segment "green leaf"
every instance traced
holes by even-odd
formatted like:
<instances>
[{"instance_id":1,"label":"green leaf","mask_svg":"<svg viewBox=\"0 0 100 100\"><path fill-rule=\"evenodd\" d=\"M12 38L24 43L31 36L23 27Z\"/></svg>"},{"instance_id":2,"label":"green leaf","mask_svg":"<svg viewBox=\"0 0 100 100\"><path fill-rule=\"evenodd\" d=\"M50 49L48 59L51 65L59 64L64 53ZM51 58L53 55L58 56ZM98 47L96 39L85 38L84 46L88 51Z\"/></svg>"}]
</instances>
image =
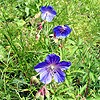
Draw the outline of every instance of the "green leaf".
<instances>
[{"instance_id":1,"label":"green leaf","mask_svg":"<svg viewBox=\"0 0 100 100\"><path fill-rule=\"evenodd\" d=\"M86 88L87 84L84 85L84 86L80 88L80 94L82 94Z\"/></svg>"},{"instance_id":2,"label":"green leaf","mask_svg":"<svg viewBox=\"0 0 100 100\"><path fill-rule=\"evenodd\" d=\"M23 26L26 22L25 21L21 19L22 20L16 19L14 20L16 20L16 24L19 26Z\"/></svg>"},{"instance_id":3,"label":"green leaf","mask_svg":"<svg viewBox=\"0 0 100 100\"><path fill-rule=\"evenodd\" d=\"M71 74L74 73L80 73L84 74L86 72L78 70L75 70L71 72Z\"/></svg>"},{"instance_id":4,"label":"green leaf","mask_svg":"<svg viewBox=\"0 0 100 100\"><path fill-rule=\"evenodd\" d=\"M93 73L91 72L89 73L90 79L92 79L93 82L95 82L95 78Z\"/></svg>"},{"instance_id":5,"label":"green leaf","mask_svg":"<svg viewBox=\"0 0 100 100\"><path fill-rule=\"evenodd\" d=\"M5 59L6 53L5 47L4 49L3 46L0 46L0 61Z\"/></svg>"},{"instance_id":6,"label":"green leaf","mask_svg":"<svg viewBox=\"0 0 100 100\"><path fill-rule=\"evenodd\" d=\"M27 7L25 8L26 16L30 15L29 14L29 8Z\"/></svg>"}]
</instances>

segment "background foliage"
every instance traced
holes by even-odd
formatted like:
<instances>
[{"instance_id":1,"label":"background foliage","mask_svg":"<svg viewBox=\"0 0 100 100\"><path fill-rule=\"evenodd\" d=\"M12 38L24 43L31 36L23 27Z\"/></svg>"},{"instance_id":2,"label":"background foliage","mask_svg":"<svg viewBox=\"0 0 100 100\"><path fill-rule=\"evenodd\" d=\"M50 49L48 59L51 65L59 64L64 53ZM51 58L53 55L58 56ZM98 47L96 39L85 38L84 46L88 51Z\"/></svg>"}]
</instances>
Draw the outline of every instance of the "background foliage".
<instances>
[{"instance_id":1,"label":"background foliage","mask_svg":"<svg viewBox=\"0 0 100 100\"><path fill-rule=\"evenodd\" d=\"M47 55L53 53L59 54L62 60L71 61L72 65L70 69L66 71L66 79L64 83L58 84L54 82L47 86L50 93L50 100L85 100L85 98L88 100L99 100L100 94L100 62L99 57L100 57L99 53L100 45L100 31L99 20L100 2L97 0L0 0L0 100L34 100L36 92L44 85L41 83L36 86L30 86L30 80L31 76L38 74L32 69L36 64L44 60ZM36 18L36 16L40 11L40 7L46 5L52 5L57 12L57 16L53 21L49 23L45 23L41 32L39 41L36 41L35 36L37 32L37 24L42 21L41 18ZM59 47L48 35L53 33L52 30L54 26L61 25L65 24L69 25L72 29L71 33L63 42L63 48Z\"/></svg>"}]
</instances>

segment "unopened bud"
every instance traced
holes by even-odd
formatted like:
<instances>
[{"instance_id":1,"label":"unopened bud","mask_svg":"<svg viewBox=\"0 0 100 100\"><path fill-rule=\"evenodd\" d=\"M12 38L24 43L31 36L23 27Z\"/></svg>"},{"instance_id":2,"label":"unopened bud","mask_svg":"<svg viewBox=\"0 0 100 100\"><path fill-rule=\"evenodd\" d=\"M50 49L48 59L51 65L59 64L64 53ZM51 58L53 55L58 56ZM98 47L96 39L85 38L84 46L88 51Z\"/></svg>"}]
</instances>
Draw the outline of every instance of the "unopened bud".
<instances>
[{"instance_id":1,"label":"unopened bud","mask_svg":"<svg viewBox=\"0 0 100 100\"><path fill-rule=\"evenodd\" d=\"M40 12L38 13L33 17L36 19L40 17L41 13Z\"/></svg>"},{"instance_id":2,"label":"unopened bud","mask_svg":"<svg viewBox=\"0 0 100 100\"><path fill-rule=\"evenodd\" d=\"M40 95L42 94L39 92L37 92L36 95L36 99L43 100L44 100L44 95Z\"/></svg>"},{"instance_id":3,"label":"unopened bud","mask_svg":"<svg viewBox=\"0 0 100 100\"><path fill-rule=\"evenodd\" d=\"M35 85L39 84L40 83L36 76L32 76L30 81L30 85L34 84Z\"/></svg>"},{"instance_id":4,"label":"unopened bud","mask_svg":"<svg viewBox=\"0 0 100 100\"><path fill-rule=\"evenodd\" d=\"M37 29L40 30L42 30L43 26L42 28L42 23L38 23L37 25Z\"/></svg>"},{"instance_id":5,"label":"unopened bud","mask_svg":"<svg viewBox=\"0 0 100 100\"><path fill-rule=\"evenodd\" d=\"M40 98L38 99L43 98L43 100L44 100L45 97L49 98L49 92L45 86L43 86L36 94L36 98Z\"/></svg>"},{"instance_id":6,"label":"unopened bud","mask_svg":"<svg viewBox=\"0 0 100 100\"><path fill-rule=\"evenodd\" d=\"M49 38L53 39L55 43L58 43L58 38L55 37L54 34L50 34L49 37Z\"/></svg>"},{"instance_id":7,"label":"unopened bud","mask_svg":"<svg viewBox=\"0 0 100 100\"><path fill-rule=\"evenodd\" d=\"M40 34L36 34L36 40L38 41L40 37Z\"/></svg>"},{"instance_id":8,"label":"unopened bud","mask_svg":"<svg viewBox=\"0 0 100 100\"><path fill-rule=\"evenodd\" d=\"M63 48L63 45L61 44L59 44L59 48Z\"/></svg>"}]
</instances>

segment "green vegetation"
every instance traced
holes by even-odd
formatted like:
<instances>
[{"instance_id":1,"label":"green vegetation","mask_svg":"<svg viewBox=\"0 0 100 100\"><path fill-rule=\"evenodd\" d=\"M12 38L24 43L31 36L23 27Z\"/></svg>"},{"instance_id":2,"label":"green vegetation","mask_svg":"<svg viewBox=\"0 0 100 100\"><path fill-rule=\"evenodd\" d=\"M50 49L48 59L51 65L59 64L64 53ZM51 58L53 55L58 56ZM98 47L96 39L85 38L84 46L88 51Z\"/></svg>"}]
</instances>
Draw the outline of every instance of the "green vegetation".
<instances>
[{"instance_id":1,"label":"green vegetation","mask_svg":"<svg viewBox=\"0 0 100 100\"><path fill-rule=\"evenodd\" d=\"M30 78L37 74L34 70L34 66L40 62L44 61L45 58L48 54L55 53L61 57L61 60L64 60L72 62L72 64L69 70L65 71L66 75L66 79L65 82L59 84L54 82L50 83L47 87L50 93L50 97L49 100L86 100L84 99L91 100L99 100L100 96L100 56L99 52L100 46L100 27L99 23L100 15L99 17L100 6L100 2L97 0L0 0L0 100L35 100L35 94L43 85L42 83L35 85L30 86ZM43 20L40 17L36 16L40 11L40 7L45 5L52 5L56 11L57 15L52 22L48 22L44 24L43 28L40 33L40 39L36 41L36 35L39 31L37 29L37 24ZM58 25L65 25L65 24L69 25L72 29L71 33L65 40L61 40L63 47L59 47L58 43L56 43L48 36L53 33L52 29Z\"/></svg>"}]
</instances>

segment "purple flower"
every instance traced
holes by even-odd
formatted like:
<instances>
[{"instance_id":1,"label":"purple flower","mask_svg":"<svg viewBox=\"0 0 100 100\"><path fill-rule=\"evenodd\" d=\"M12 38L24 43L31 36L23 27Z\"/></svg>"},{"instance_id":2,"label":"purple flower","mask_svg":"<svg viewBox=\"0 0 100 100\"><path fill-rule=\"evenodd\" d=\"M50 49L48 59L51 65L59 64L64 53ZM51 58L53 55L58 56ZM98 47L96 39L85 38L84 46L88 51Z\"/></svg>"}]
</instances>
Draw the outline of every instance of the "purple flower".
<instances>
[{"instance_id":1,"label":"purple flower","mask_svg":"<svg viewBox=\"0 0 100 100\"><path fill-rule=\"evenodd\" d=\"M56 15L56 11L54 10L52 6L44 6L42 7L41 7L40 11L42 12L41 17L42 19L47 21L50 22L51 22Z\"/></svg>"},{"instance_id":2,"label":"purple flower","mask_svg":"<svg viewBox=\"0 0 100 100\"><path fill-rule=\"evenodd\" d=\"M71 62L61 61L60 63L60 57L55 54L51 54L47 55L47 56L44 62L42 62L36 65L34 68L39 74L40 72L40 79L42 83L47 84L51 82L52 81L52 77L54 77L54 80L59 83L64 81L65 80L65 76L66 76L64 72L63 71L63 70L67 70L71 64Z\"/></svg>"},{"instance_id":3,"label":"purple flower","mask_svg":"<svg viewBox=\"0 0 100 100\"><path fill-rule=\"evenodd\" d=\"M63 26L56 26L53 30L55 39L56 38L65 38L70 34L71 30L69 26L65 25Z\"/></svg>"}]
</instances>

